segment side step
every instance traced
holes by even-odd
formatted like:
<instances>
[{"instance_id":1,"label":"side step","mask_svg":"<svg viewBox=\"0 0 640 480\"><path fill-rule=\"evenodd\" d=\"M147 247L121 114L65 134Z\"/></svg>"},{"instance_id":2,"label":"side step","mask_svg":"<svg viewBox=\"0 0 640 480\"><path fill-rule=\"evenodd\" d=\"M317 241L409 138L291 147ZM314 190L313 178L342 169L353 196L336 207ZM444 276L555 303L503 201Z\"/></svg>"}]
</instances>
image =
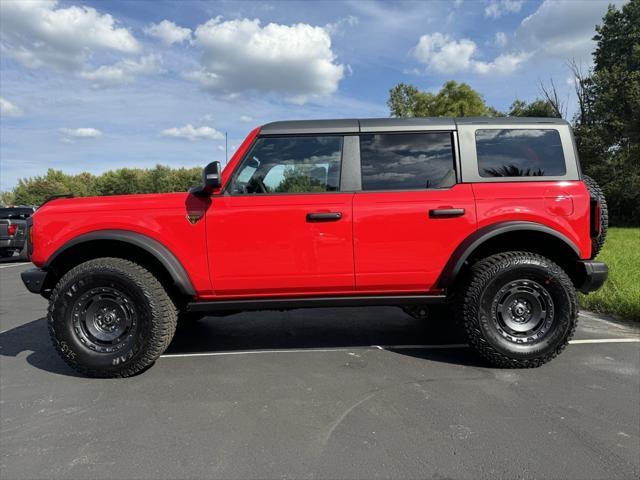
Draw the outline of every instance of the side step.
<instances>
[{"instance_id":1,"label":"side step","mask_svg":"<svg viewBox=\"0 0 640 480\"><path fill-rule=\"evenodd\" d=\"M284 298L242 299L192 302L187 305L187 310L195 312L207 312L231 310L241 311L256 310L282 310L304 308L316 308L323 307L328 308L366 306L397 306L442 303L446 300L446 295L400 295L396 296L347 296L325 297L314 297L298 298L294 297Z\"/></svg>"}]
</instances>

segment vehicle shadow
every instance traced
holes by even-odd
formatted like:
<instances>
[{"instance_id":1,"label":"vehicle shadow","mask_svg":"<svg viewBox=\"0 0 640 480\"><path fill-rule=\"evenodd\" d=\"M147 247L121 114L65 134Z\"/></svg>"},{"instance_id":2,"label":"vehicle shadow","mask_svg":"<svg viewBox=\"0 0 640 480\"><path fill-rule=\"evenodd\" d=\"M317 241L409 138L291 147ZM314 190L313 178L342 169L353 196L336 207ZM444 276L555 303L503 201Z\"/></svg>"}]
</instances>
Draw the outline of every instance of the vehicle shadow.
<instances>
[{"instance_id":1,"label":"vehicle shadow","mask_svg":"<svg viewBox=\"0 0 640 480\"><path fill-rule=\"evenodd\" d=\"M388 351L421 359L464 366L489 367L487 363L468 348L420 348L420 344L429 346L460 344L465 342L449 318L436 318L426 321L415 320L396 307L372 307L368 308L311 309L282 312L248 312L222 317L207 317L194 323L180 325L166 354L185 354L267 350L353 348L382 347ZM40 318L0 334L0 356L17 357L23 352L30 352L26 357L27 363L36 368L61 375L78 376L58 355L51 344L45 318Z\"/></svg>"},{"instance_id":2,"label":"vehicle shadow","mask_svg":"<svg viewBox=\"0 0 640 480\"><path fill-rule=\"evenodd\" d=\"M26 358L27 363L33 367L53 373L69 376L81 376L63 362L58 355L51 343L46 322L46 318L41 318L6 331L0 334L0 356L7 357L17 357L24 352L29 352Z\"/></svg>"},{"instance_id":3,"label":"vehicle shadow","mask_svg":"<svg viewBox=\"0 0 640 480\"><path fill-rule=\"evenodd\" d=\"M195 322L182 324L165 354L183 354L265 350L353 348L381 347L388 351L423 359L468 366L489 367L487 363L468 348L453 348L449 345L465 344L465 340L448 313L439 312L428 320L417 320L404 313L401 309L392 307L370 307L366 308L340 308L304 309L281 312L274 311L241 313L225 317L207 317Z\"/></svg>"}]
</instances>

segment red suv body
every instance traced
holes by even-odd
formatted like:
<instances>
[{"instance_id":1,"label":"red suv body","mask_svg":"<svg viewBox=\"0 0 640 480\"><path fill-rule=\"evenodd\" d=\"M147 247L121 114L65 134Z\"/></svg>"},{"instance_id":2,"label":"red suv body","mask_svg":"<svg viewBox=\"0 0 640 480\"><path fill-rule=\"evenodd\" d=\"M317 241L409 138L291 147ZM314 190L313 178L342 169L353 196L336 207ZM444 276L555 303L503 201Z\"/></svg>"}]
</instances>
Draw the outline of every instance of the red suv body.
<instances>
[{"instance_id":1,"label":"red suv body","mask_svg":"<svg viewBox=\"0 0 640 480\"><path fill-rule=\"evenodd\" d=\"M22 274L28 289L51 298L50 324L60 352L69 364L90 375L111 376L132 374L153 360L140 357L153 333L140 327L141 317L158 315L175 328L175 316L336 305L399 305L412 314L433 302L450 302L476 345L495 335L493 350L478 349L495 363L531 367L547 361L569 339L575 325L575 287L585 292L597 289L606 279L606 265L591 261L602 244L606 206L597 186L586 184L581 172L570 128L565 121L545 119L443 119L389 119L277 122L252 130L223 171L216 162L205 169L202 186L185 193L54 199L39 208L30 220L29 251L36 269ZM127 292L126 283L100 296L100 274L107 286L109 275L123 276L131 265L141 268L157 281L175 312L153 311L153 305L142 306ZM487 293L474 282L480 274L493 281L490 265L523 263L514 278L508 265L494 275L498 285L516 279L512 289ZM567 329L541 351L561 304L568 304ZM90 292L73 299L81 306L59 303L68 288ZM561 276L561 293L544 290L545 277ZM470 311L474 303L494 320ZM132 350L127 335L140 337ZM493 329L474 334L488 321ZM56 304L63 313L56 318Z\"/></svg>"}]
</instances>

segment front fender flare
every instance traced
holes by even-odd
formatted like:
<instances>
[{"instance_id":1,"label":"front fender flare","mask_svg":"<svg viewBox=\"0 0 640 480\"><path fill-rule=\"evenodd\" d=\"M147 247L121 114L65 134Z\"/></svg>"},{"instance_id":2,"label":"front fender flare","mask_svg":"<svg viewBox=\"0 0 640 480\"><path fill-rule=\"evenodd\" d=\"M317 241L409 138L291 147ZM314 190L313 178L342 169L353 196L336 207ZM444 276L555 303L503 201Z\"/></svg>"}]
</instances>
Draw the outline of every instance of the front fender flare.
<instances>
[{"instance_id":1,"label":"front fender flare","mask_svg":"<svg viewBox=\"0 0 640 480\"><path fill-rule=\"evenodd\" d=\"M69 249L80 244L98 240L112 240L127 243L143 249L159 261L169 274L180 291L186 295L195 296L196 293L192 283L186 271L180 262L176 257L168 248L158 241L146 235L128 230L99 230L80 235L69 241L56 250L47 260L43 267L46 271L55 262L56 258Z\"/></svg>"}]
</instances>

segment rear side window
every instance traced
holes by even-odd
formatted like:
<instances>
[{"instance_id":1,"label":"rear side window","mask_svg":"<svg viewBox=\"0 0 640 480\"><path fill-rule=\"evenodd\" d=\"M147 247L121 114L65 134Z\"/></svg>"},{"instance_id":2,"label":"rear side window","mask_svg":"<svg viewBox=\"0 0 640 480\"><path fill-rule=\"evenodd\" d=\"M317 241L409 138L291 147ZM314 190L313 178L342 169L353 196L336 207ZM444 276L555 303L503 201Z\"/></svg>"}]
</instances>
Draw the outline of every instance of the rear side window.
<instances>
[{"instance_id":1,"label":"rear side window","mask_svg":"<svg viewBox=\"0 0 640 480\"><path fill-rule=\"evenodd\" d=\"M550 129L481 129L476 131L476 145L478 164L478 170L481 177L519 177L542 176L561 176L566 174L566 169L559 131Z\"/></svg>"},{"instance_id":2,"label":"rear side window","mask_svg":"<svg viewBox=\"0 0 640 480\"><path fill-rule=\"evenodd\" d=\"M428 133L386 134L366 134L360 135L360 148L362 175L362 190L366 191L379 190L403 190L452 187L456 182L451 132L430 132Z\"/></svg>"}]
</instances>

